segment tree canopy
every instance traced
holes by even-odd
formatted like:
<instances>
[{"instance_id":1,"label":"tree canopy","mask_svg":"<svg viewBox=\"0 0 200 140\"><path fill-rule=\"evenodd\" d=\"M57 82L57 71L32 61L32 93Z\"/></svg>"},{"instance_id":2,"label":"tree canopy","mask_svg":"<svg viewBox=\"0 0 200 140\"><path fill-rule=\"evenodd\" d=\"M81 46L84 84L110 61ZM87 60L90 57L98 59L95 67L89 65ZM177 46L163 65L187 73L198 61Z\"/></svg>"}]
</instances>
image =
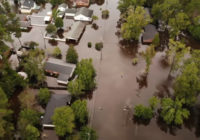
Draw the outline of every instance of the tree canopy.
<instances>
[{"instance_id":1,"label":"tree canopy","mask_svg":"<svg viewBox=\"0 0 200 140\"><path fill-rule=\"evenodd\" d=\"M71 63L76 64L78 61L78 54L74 47L75 46L70 45L67 51L66 57L66 61L69 63Z\"/></svg>"}]
</instances>

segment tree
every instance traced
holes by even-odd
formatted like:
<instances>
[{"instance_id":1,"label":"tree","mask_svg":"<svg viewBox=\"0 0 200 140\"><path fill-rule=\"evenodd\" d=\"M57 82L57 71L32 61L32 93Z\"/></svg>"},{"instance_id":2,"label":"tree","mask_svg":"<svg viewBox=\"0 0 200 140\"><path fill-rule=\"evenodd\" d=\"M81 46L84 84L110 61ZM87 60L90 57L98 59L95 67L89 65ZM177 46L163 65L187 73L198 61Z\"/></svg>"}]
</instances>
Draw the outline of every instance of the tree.
<instances>
[{"instance_id":1,"label":"tree","mask_svg":"<svg viewBox=\"0 0 200 140\"><path fill-rule=\"evenodd\" d=\"M8 139L8 137L11 138L10 134L8 133L12 133L14 129L14 127L12 123L10 122L8 118L9 118L12 113L12 111L8 109L8 100L6 95L0 86L0 139Z\"/></svg>"},{"instance_id":2,"label":"tree","mask_svg":"<svg viewBox=\"0 0 200 140\"><path fill-rule=\"evenodd\" d=\"M153 117L153 111L150 107L146 107L142 105L137 105L136 107L135 105L134 112L134 116L140 119L149 120Z\"/></svg>"},{"instance_id":3,"label":"tree","mask_svg":"<svg viewBox=\"0 0 200 140\"><path fill-rule=\"evenodd\" d=\"M62 107L56 108L52 117L53 124L55 125L55 130L57 135L59 136L63 136L67 133L71 134L73 130L74 126L75 128L74 121L74 114L72 109L68 106L66 106Z\"/></svg>"},{"instance_id":4,"label":"tree","mask_svg":"<svg viewBox=\"0 0 200 140\"><path fill-rule=\"evenodd\" d=\"M57 6L65 2L63 1L65 0L50 0L50 4L51 3L53 7Z\"/></svg>"},{"instance_id":5,"label":"tree","mask_svg":"<svg viewBox=\"0 0 200 140\"><path fill-rule=\"evenodd\" d=\"M57 17L55 21L55 26L58 28L62 28L63 26L63 19L59 17Z\"/></svg>"},{"instance_id":6,"label":"tree","mask_svg":"<svg viewBox=\"0 0 200 140\"><path fill-rule=\"evenodd\" d=\"M81 80L77 79L73 81L70 81L68 84L68 90L73 96L77 97L85 93L83 92L84 86Z\"/></svg>"},{"instance_id":7,"label":"tree","mask_svg":"<svg viewBox=\"0 0 200 140\"><path fill-rule=\"evenodd\" d=\"M189 31L190 33L195 39L200 40L200 25L192 25L190 26L189 27Z\"/></svg>"},{"instance_id":8,"label":"tree","mask_svg":"<svg viewBox=\"0 0 200 140\"><path fill-rule=\"evenodd\" d=\"M180 64L183 60L184 56L189 53L190 48L185 46L186 45L178 41L175 41L171 39L169 41L169 51L168 49L167 54L169 61L170 64L171 62L171 69L170 67L169 76L171 73L172 72L178 69L179 67L180 69Z\"/></svg>"},{"instance_id":9,"label":"tree","mask_svg":"<svg viewBox=\"0 0 200 140\"><path fill-rule=\"evenodd\" d=\"M53 56L57 58L60 58L61 56L61 51L59 47L58 46L54 48L53 52Z\"/></svg>"},{"instance_id":10,"label":"tree","mask_svg":"<svg viewBox=\"0 0 200 140\"><path fill-rule=\"evenodd\" d=\"M152 62L152 59L155 55L155 47L152 45L148 47L144 53L143 51L143 56L145 60L146 64L145 72L148 73L149 71L150 66Z\"/></svg>"},{"instance_id":11,"label":"tree","mask_svg":"<svg viewBox=\"0 0 200 140\"><path fill-rule=\"evenodd\" d=\"M88 117L87 104L86 100L81 100L83 101L79 100L76 100L72 105L71 107L74 113L75 117L75 119L76 119L78 123L85 124L87 120Z\"/></svg>"},{"instance_id":12,"label":"tree","mask_svg":"<svg viewBox=\"0 0 200 140\"><path fill-rule=\"evenodd\" d=\"M190 114L190 112L186 109L182 107L182 106L184 102L185 101L177 99L174 101L170 98L163 98L161 102L161 114L160 114L163 119L166 123L170 125L171 124L182 125L184 119L188 119Z\"/></svg>"},{"instance_id":13,"label":"tree","mask_svg":"<svg viewBox=\"0 0 200 140\"><path fill-rule=\"evenodd\" d=\"M57 30L56 26L52 24L48 24L48 26L46 28L47 33L52 34L54 34Z\"/></svg>"},{"instance_id":14,"label":"tree","mask_svg":"<svg viewBox=\"0 0 200 140\"><path fill-rule=\"evenodd\" d=\"M21 104L21 108L24 109L25 108L29 108L33 109L33 108L36 103L35 95L28 89L24 89L26 90L22 91L18 97L19 100Z\"/></svg>"},{"instance_id":15,"label":"tree","mask_svg":"<svg viewBox=\"0 0 200 140\"><path fill-rule=\"evenodd\" d=\"M80 135L80 139L83 140L97 140L98 138L97 134L96 133L94 129L93 131L93 129L86 126L85 126L81 128Z\"/></svg>"},{"instance_id":16,"label":"tree","mask_svg":"<svg viewBox=\"0 0 200 140\"><path fill-rule=\"evenodd\" d=\"M78 61L78 54L74 47L75 46L70 45L67 51L66 57L66 61L70 63L76 64Z\"/></svg>"},{"instance_id":17,"label":"tree","mask_svg":"<svg viewBox=\"0 0 200 140\"><path fill-rule=\"evenodd\" d=\"M89 91L94 89L96 85L95 80L96 73L94 68L92 64L92 59L82 59L77 65L75 72L78 75L78 79L81 81L83 85L83 89Z\"/></svg>"},{"instance_id":18,"label":"tree","mask_svg":"<svg viewBox=\"0 0 200 140\"><path fill-rule=\"evenodd\" d=\"M38 112L32 109L26 108L22 110L21 111L19 115L19 119L25 120L26 121L30 124L33 125L33 126L41 124L40 123L40 118L41 114Z\"/></svg>"},{"instance_id":19,"label":"tree","mask_svg":"<svg viewBox=\"0 0 200 140\"><path fill-rule=\"evenodd\" d=\"M150 97L149 104L152 110L154 110L160 102L161 101L157 98L159 97L153 96L151 99Z\"/></svg>"},{"instance_id":20,"label":"tree","mask_svg":"<svg viewBox=\"0 0 200 140\"><path fill-rule=\"evenodd\" d=\"M127 40L131 40L134 39L134 40L138 40L141 33L142 33L143 27L145 27L147 24L151 22L150 16L148 15L146 15L146 13L143 7L139 7L138 5L134 11L131 7L128 12L128 16L125 20L127 21L124 23L123 22L121 29L122 37Z\"/></svg>"},{"instance_id":21,"label":"tree","mask_svg":"<svg viewBox=\"0 0 200 140\"><path fill-rule=\"evenodd\" d=\"M27 126L25 130L25 137L21 139L24 140L38 140L40 135L40 134L39 130L35 127L31 125L27 125Z\"/></svg>"},{"instance_id":22,"label":"tree","mask_svg":"<svg viewBox=\"0 0 200 140\"><path fill-rule=\"evenodd\" d=\"M178 13L177 13L174 18L170 18L169 21L169 25L171 28L170 33L173 38L178 36L179 35L181 31L186 30L190 24L190 21L188 16L186 16L188 15L182 12Z\"/></svg>"},{"instance_id":23,"label":"tree","mask_svg":"<svg viewBox=\"0 0 200 140\"><path fill-rule=\"evenodd\" d=\"M38 100L41 105L46 105L48 102L51 96L49 90L46 88L40 88L38 96Z\"/></svg>"},{"instance_id":24,"label":"tree","mask_svg":"<svg viewBox=\"0 0 200 140\"><path fill-rule=\"evenodd\" d=\"M174 86L175 95L178 99L183 100L185 104L191 106L195 104L197 99L198 94L200 90L200 85L199 70L195 64L196 63L192 62L188 64L186 64L183 68L183 72L176 78Z\"/></svg>"},{"instance_id":25,"label":"tree","mask_svg":"<svg viewBox=\"0 0 200 140\"><path fill-rule=\"evenodd\" d=\"M130 6L136 6L134 7L139 6L143 6L146 0L120 0L118 3L118 9L120 10L121 14L125 13Z\"/></svg>"}]
</instances>

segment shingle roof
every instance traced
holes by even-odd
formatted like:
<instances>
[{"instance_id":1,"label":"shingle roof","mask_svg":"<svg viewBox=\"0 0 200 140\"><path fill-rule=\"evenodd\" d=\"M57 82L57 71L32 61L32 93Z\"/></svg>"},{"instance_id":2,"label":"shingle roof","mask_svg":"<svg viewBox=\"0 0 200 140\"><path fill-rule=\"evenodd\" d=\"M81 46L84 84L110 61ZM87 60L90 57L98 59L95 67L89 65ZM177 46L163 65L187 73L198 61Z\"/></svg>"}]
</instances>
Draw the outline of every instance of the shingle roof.
<instances>
[{"instance_id":1,"label":"shingle roof","mask_svg":"<svg viewBox=\"0 0 200 140\"><path fill-rule=\"evenodd\" d=\"M72 28L66 35L66 39L68 39L71 40L69 39L77 41L80 37L86 25L85 24L85 23L78 21L79 22L75 22L72 27Z\"/></svg>"},{"instance_id":2,"label":"shingle roof","mask_svg":"<svg viewBox=\"0 0 200 140\"><path fill-rule=\"evenodd\" d=\"M34 1L32 0L25 0L22 5L26 7L32 8L33 6L34 8Z\"/></svg>"},{"instance_id":3,"label":"shingle roof","mask_svg":"<svg viewBox=\"0 0 200 140\"><path fill-rule=\"evenodd\" d=\"M69 8L71 9L68 9L67 8L66 13L70 13L74 14L78 11L74 8Z\"/></svg>"},{"instance_id":4,"label":"shingle roof","mask_svg":"<svg viewBox=\"0 0 200 140\"><path fill-rule=\"evenodd\" d=\"M68 102L69 103L71 100L71 95L69 94L52 94L50 99L46 107L46 109L45 114L43 119L42 124L52 124L51 116L52 117L54 113L54 111L55 109L59 107L66 106Z\"/></svg>"},{"instance_id":5,"label":"shingle roof","mask_svg":"<svg viewBox=\"0 0 200 140\"><path fill-rule=\"evenodd\" d=\"M75 16L77 16L81 14L87 17L92 17L93 13L93 10L87 9L89 8L81 7L83 8L79 8Z\"/></svg>"},{"instance_id":6,"label":"shingle roof","mask_svg":"<svg viewBox=\"0 0 200 140\"><path fill-rule=\"evenodd\" d=\"M151 40L152 41L157 33L158 33L156 27L154 25L150 24L149 23L146 27L145 25L145 32L143 34L143 41L145 42L147 40Z\"/></svg>"}]
</instances>

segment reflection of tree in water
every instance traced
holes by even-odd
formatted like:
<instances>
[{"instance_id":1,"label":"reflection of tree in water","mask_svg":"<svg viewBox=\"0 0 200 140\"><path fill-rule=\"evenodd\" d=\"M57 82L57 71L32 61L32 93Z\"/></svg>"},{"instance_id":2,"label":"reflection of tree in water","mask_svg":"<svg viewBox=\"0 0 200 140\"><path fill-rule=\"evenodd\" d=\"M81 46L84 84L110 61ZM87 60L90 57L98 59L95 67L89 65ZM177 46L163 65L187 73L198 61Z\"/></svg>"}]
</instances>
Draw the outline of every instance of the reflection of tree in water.
<instances>
[{"instance_id":1,"label":"reflection of tree in water","mask_svg":"<svg viewBox=\"0 0 200 140\"><path fill-rule=\"evenodd\" d=\"M127 56L136 57L136 56L138 52L138 45L137 44L139 43L135 42L129 42L125 40L121 40L119 41L120 47L121 49L123 54Z\"/></svg>"},{"instance_id":2,"label":"reflection of tree in water","mask_svg":"<svg viewBox=\"0 0 200 140\"><path fill-rule=\"evenodd\" d=\"M91 5L92 4L103 5L105 1L106 0L90 0Z\"/></svg>"}]
</instances>

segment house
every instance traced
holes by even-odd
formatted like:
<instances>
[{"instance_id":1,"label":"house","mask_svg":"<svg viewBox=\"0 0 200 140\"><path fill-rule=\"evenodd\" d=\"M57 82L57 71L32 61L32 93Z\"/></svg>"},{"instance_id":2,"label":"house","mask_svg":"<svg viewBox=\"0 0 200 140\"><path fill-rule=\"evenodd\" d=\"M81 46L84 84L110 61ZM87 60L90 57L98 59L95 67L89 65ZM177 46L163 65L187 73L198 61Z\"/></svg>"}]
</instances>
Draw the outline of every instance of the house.
<instances>
[{"instance_id":1,"label":"house","mask_svg":"<svg viewBox=\"0 0 200 140\"><path fill-rule=\"evenodd\" d=\"M37 6L35 2L33 1L35 0L23 0L23 2L21 4L20 8L20 12L26 14L30 14L32 11L33 10L37 8Z\"/></svg>"},{"instance_id":2,"label":"house","mask_svg":"<svg viewBox=\"0 0 200 140\"><path fill-rule=\"evenodd\" d=\"M78 6L87 6L85 7L89 6L90 0L76 0L74 1L77 7Z\"/></svg>"},{"instance_id":3,"label":"house","mask_svg":"<svg viewBox=\"0 0 200 140\"><path fill-rule=\"evenodd\" d=\"M145 26L143 35L142 36L142 43L145 44L151 44L152 43L154 39L156 34L158 34L157 30L155 26L151 24L147 24L149 25Z\"/></svg>"},{"instance_id":4,"label":"house","mask_svg":"<svg viewBox=\"0 0 200 140\"><path fill-rule=\"evenodd\" d=\"M58 17L63 18L65 16L65 12L68 8L68 5L64 3L60 5L59 4L57 11L58 11L57 16Z\"/></svg>"},{"instance_id":5,"label":"house","mask_svg":"<svg viewBox=\"0 0 200 140\"><path fill-rule=\"evenodd\" d=\"M76 41L74 42L78 42L79 38L80 40L81 35L83 32L86 26L85 23L78 21L79 22L75 22L72 27L70 31L66 33L64 33L64 35L68 41L71 40Z\"/></svg>"},{"instance_id":6,"label":"house","mask_svg":"<svg viewBox=\"0 0 200 140\"><path fill-rule=\"evenodd\" d=\"M89 8L82 7L81 9L80 7L74 17L74 20L80 21L84 21L91 22L92 20L93 10L87 9Z\"/></svg>"},{"instance_id":7,"label":"house","mask_svg":"<svg viewBox=\"0 0 200 140\"><path fill-rule=\"evenodd\" d=\"M54 113L54 110L59 107L65 106L70 104L71 100L71 96L68 92L68 94L52 94L50 99L47 105L45 110L45 114L43 118L42 123L43 128L53 128L55 127L52 122L52 119L51 119Z\"/></svg>"},{"instance_id":8,"label":"house","mask_svg":"<svg viewBox=\"0 0 200 140\"><path fill-rule=\"evenodd\" d=\"M68 80L71 78L76 67L76 65L67 63L61 60L53 58L48 58L47 61L46 61L44 66L45 72L51 75L53 75L57 77L57 81L59 84L63 84L67 85L68 84Z\"/></svg>"},{"instance_id":9,"label":"house","mask_svg":"<svg viewBox=\"0 0 200 140\"><path fill-rule=\"evenodd\" d=\"M65 12L65 16L68 17L74 17L76 15L77 9L73 8L69 8L71 9L67 9Z\"/></svg>"},{"instance_id":10,"label":"house","mask_svg":"<svg viewBox=\"0 0 200 140\"><path fill-rule=\"evenodd\" d=\"M20 28L23 29L27 30L31 28L31 21L29 17L26 16L28 15L17 14L16 16L19 20Z\"/></svg>"}]
</instances>

